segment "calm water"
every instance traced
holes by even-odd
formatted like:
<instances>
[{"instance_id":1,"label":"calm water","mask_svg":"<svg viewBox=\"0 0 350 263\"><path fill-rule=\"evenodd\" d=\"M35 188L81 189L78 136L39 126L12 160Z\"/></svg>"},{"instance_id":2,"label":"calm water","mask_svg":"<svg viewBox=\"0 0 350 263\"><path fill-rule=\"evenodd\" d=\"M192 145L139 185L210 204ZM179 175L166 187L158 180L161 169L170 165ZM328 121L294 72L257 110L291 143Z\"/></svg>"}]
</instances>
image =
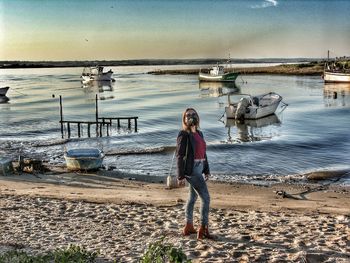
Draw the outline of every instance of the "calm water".
<instances>
[{"instance_id":1,"label":"calm water","mask_svg":"<svg viewBox=\"0 0 350 263\"><path fill-rule=\"evenodd\" d=\"M149 75L144 72L161 68L183 68L179 66L140 66L136 67L112 67L117 81L110 86L105 84L83 87L80 81L81 68L28 69L0 70L0 86L11 86L8 95L10 102L0 105L0 155L16 156L20 152L29 155L34 153L43 156L52 163L64 163L63 154L65 148L85 147L94 146L102 148L107 153L122 153L105 157L105 164L115 166L120 170L141 174L160 175L168 174L171 166L176 137L181 125L181 113L185 108L190 106L197 109L201 118L201 126L208 144L208 153L212 174L218 179L227 179L239 177L250 178L261 175L282 176L323 169L350 169L350 163L350 85L325 85L319 77L269 76L264 75L244 76L237 80L239 88L233 88L216 84L199 86L196 75ZM101 138L72 139L60 145L59 106L58 95L63 97L64 116L66 120L95 120L95 94L99 95L99 116L139 116L138 133L114 127L113 136ZM249 93L254 95L274 91L283 96L285 102L290 105L286 108L279 107L277 115L269 118L237 125L233 122L226 123L219 120L228 101L227 93ZM231 94L229 99L234 100L236 94Z\"/></svg>"}]
</instances>

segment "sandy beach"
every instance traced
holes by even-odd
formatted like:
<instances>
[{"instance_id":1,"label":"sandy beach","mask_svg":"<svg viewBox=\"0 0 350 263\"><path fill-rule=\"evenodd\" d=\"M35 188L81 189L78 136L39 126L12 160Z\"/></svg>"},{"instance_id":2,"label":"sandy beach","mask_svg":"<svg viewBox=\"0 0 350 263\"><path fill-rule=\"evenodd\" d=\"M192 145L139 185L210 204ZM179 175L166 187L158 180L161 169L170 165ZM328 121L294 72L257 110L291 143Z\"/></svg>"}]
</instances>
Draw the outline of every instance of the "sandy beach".
<instances>
[{"instance_id":1,"label":"sandy beach","mask_svg":"<svg viewBox=\"0 0 350 263\"><path fill-rule=\"evenodd\" d=\"M210 228L217 240L197 241L196 235L185 237L181 235L184 219L183 207L187 197L187 188L166 189L165 184L151 178L148 182L127 178L116 172L104 171L90 174L68 173L50 173L33 175L27 174L0 177L0 250L4 251L16 248L35 253L41 253L74 244L80 245L91 251L99 251L99 262L137 262L149 244L164 236L166 241L182 249L193 262L350 262L350 256L350 208L350 189L345 187L315 184L276 184L272 186L259 186L235 183L209 182L211 197ZM198 204L195 213L195 224L199 221Z\"/></svg>"}]
</instances>

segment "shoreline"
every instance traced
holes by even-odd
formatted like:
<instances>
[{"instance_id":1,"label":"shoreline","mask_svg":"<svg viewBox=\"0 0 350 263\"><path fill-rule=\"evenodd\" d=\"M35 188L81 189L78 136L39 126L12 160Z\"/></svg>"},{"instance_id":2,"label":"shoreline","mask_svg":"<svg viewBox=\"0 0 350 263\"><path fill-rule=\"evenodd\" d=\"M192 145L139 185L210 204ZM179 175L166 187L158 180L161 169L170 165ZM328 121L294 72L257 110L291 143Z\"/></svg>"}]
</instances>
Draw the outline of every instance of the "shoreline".
<instances>
[{"instance_id":1,"label":"shoreline","mask_svg":"<svg viewBox=\"0 0 350 263\"><path fill-rule=\"evenodd\" d=\"M200 65L204 65L220 63L224 63L227 61L221 60L215 60L209 59L207 60L141 60L119 61L75 61L53 62L10 62L8 63L0 62L0 69L13 69L36 68L54 68L77 67L89 67L95 65L102 65L106 67L111 66L167 66L172 65L174 66L179 65L179 67L185 65L199 65L199 67L195 69L174 69L164 70L160 69L147 72L147 74L160 75L197 75L200 70L201 70ZM226 68L224 72L239 72L246 75L259 74L288 75L300 75L313 76L322 75L324 68L324 62L317 60L312 60L308 59L303 63L303 59L297 62L293 59L291 60L251 60L241 61L237 63L249 63L253 64L257 63L281 63L281 65L273 66ZM203 71L209 71L209 68L202 68ZM293 64L284 64L287 63L291 63L287 61L296 62Z\"/></svg>"},{"instance_id":2,"label":"shoreline","mask_svg":"<svg viewBox=\"0 0 350 263\"><path fill-rule=\"evenodd\" d=\"M349 227L350 188L329 185L309 184L302 185L280 184L269 186L260 186L237 183L208 182L208 186L211 197L210 229L217 239L198 241L195 235L185 237L181 235L184 219L183 207L187 198L188 188L166 189L165 184L116 178L121 175L99 172L90 174L64 173L27 174L8 176L0 176L0 194L1 220L0 253L16 248L32 253L42 253L73 244L80 245L90 251L100 251L98 262L112 262L116 259L123 262L136 262L142 255L149 244L163 237L176 247L181 247L187 256L194 262L229 262L242 260L252 262L280 261L299 262L304 259L310 260L315 259L319 262L344 262L350 258L350 249L346 246ZM195 208L195 226L199 224L199 201Z\"/></svg>"},{"instance_id":3,"label":"shoreline","mask_svg":"<svg viewBox=\"0 0 350 263\"><path fill-rule=\"evenodd\" d=\"M225 69L225 73L232 72L238 72L243 75L265 74L272 75L286 75L309 76L321 76L323 73L323 65L318 63L308 63L306 64L284 64L275 66L259 67L234 68L230 69ZM201 69L197 68L198 69L182 69L158 70L147 72L147 74L160 75L197 75ZM209 71L209 69L204 69L204 71Z\"/></svg>"}]
</instances>

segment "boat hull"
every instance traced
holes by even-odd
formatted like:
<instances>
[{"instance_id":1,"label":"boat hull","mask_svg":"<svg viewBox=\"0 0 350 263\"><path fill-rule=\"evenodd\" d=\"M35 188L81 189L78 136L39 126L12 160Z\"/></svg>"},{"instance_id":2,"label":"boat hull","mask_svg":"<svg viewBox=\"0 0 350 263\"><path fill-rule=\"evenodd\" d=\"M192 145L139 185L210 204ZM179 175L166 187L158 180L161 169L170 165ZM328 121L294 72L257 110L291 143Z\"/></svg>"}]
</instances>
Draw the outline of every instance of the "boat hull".
<instances>
[{"instance_id":1,"label":"boat hull","mask_svg":"<svg viewBox=\"0 0 350 263\"><path fill-rule=\"evenodd\" d=\"M100 151L96 149L74 149L66 152L64 156L68 170L95 170L99 169L102 165L104 154Z\"/></svg>"},{"instance_id":2,"label":"boat hull","mask_svg":"<svg viewBox=\"0 0 350 263\"><path fill-rule=\"evenodd\" d=\"M325 82L329 83L333 82L333 83L337 82L338 83L350 83L350 73L345 73L331 72L325 71L323 77Z\"/></svg>"},{"instance_id":3,"label":"boat hull","mask_svg":"<svg viewBox=\"0 0 350 263\"><path fill-rule=\"evenodd\" d=\"M9 88L10 87L4 87L0 88L0 96L5 96Z\"/></svg>"},{"instance_id":4,"label":"boat hull","mask_svg":"<svg viewBox=\"0 0 350 263\"><path fill-rule=\"evenodd\" d=\"M240 73L228 73L221 75L217 75L217 76L205 73L200 72L199 75L199 79L200 81L211 82L235 82L236 79L239 74Z\"/></svg>"},{"instance_id":5,"label":"boat hull","mask_svg":"<svg viewBox=\"0 0 350 263\"><path fill-rule=\"evenodd\" d=\"M252 104L248 106L247 110L244 114L244 119L257 119L265 117L274 114L282 99L283 98L279 95L277 94L273 94L269 93L271 94L264 94L260 96L258 96L260 100L260 106L259 106ZM238 104L229 104L231 105L225 107L225 113L227 118L230 119L235 119L236 112ZM272 101L268 102L268 101L264 102L262 98L268 98ZM270 97L266 96L269 95Z\"/></svg>"}]
</instances>

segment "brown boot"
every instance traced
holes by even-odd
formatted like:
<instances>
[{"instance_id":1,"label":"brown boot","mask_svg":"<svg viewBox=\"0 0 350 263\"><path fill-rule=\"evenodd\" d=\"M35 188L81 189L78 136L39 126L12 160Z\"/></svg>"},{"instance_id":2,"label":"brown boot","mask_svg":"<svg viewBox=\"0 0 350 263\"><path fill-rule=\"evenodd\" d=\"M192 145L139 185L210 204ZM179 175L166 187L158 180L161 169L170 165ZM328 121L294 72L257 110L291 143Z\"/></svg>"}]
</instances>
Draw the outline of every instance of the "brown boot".
<instances>
[{"instance_id":1,"label":"brown boot","mask_svg":"<svg viewBox=\"0 0 350 263\"><path fill-rule=\"evenodd\" d=\"M203 239L205 238L210 239L214 239L214 237L213 236L209 234L208 225L201 225L201 226L198 231L197 235L197 239Z\"/></svg>"},{"instance_id":2,"label":"brown boot","mask_svg":"<svg viewBox=\"0 0 350 263\"><path fill-rule=\"evenodd\" d=\"M197 232L194 228L193 224L191 223L186 223L186 224L183 230L183 235L186 236L188 235L197 233Z\"/></svg>"}]
</instances>

